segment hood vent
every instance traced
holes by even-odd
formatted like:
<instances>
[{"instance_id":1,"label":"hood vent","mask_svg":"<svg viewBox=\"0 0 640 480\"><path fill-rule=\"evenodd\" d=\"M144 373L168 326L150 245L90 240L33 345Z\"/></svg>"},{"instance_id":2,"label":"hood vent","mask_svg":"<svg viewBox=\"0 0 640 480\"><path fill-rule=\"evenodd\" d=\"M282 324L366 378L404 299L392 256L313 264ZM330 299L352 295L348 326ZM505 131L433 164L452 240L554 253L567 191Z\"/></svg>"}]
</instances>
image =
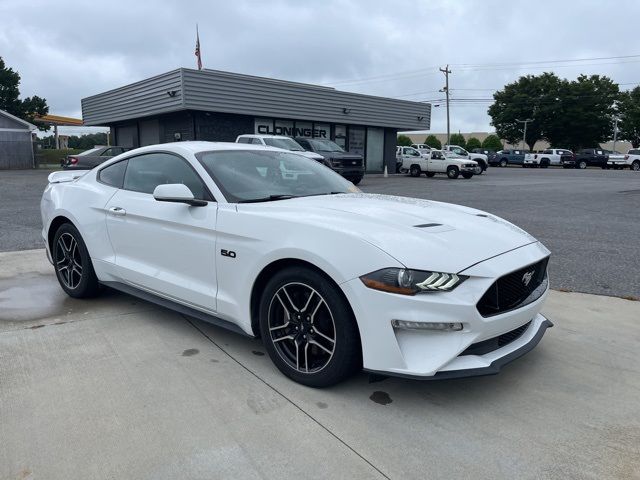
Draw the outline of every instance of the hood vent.
<instances>
[{"instance_id":1,"label":"hood vent","mask_svg":"<svg viewBox=\"0 0 640 480\"><path fill-rule=\"evenodd\" d=\"M414 225L414 227L419 228L426 228L442 226L442 224L436 223L428 223L426 224Z\"/></svg>"}]
</instances>

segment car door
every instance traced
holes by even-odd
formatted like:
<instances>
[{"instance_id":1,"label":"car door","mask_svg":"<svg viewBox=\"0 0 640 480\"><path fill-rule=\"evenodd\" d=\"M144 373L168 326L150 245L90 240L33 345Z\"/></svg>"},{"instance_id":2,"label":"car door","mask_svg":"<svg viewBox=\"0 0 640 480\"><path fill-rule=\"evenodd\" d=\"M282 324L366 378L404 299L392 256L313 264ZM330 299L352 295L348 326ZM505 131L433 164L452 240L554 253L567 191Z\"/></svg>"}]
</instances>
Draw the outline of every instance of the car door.
<instances>
[{"instance_id":1,"label":"car door","mask_svg":"<svg viewBox=\"0 0 640 480\"><path fill-rule=\"evenodd\" d=\"M439 151L435 151L430 153L431 154L428 160L428 171L436 173L441 173L445 172L445 164L443 152Z\"/></svg>"},{"instance_id":2,"label":"car door","mask_svg":"<svg viewBox=\"0 0 640 480\"><path fill-rule=\"evenodd\" d=\"M200 177L186 159L170 153L155 152L143 154L129 158L122 188L111 198L106 207L106 217L107 231L115 253L115 271L122 281L131 285L200 310L215 311L217 290L215 257L217 205ZM158 184L181 183L189 187L195 198L208 201L207 206L190 206L184 203L156 201L152 194Z\"/></svg>"}]
</instances>

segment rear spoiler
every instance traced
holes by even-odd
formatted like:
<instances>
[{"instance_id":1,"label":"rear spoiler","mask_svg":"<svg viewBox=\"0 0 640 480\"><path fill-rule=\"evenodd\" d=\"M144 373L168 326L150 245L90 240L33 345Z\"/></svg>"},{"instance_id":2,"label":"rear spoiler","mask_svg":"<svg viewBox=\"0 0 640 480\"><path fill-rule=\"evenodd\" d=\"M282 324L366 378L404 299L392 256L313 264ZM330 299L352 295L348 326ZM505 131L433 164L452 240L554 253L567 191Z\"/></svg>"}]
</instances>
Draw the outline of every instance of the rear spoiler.
<instances>
[{"instance_id":1,"label":"rear spoiler","mask_svg":"<svg viewBox=\"0 0 640 480\"><path fill-rule=\"evenodd\" d=\"M90 170L80 170L76 171L58 171L51 173L48 177L48 181L50 184L57 183L71 182L85 175Z\"/></svg>"}]
</instances>

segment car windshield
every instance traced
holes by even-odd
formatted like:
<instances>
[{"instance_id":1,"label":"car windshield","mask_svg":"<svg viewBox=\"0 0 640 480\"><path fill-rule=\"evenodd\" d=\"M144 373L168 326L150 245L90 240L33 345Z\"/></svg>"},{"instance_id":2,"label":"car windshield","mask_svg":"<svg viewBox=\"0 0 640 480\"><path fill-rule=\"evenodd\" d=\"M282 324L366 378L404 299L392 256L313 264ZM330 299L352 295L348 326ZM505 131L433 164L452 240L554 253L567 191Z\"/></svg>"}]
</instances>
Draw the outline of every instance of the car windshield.
<instances>
[{"instance_id":1,"label":"car windshield","mask_svg":"<svg viewBox=\"0 0 640 480\"><path fill-rule=\"evenodd\" d=\"M265 137L263 139L266 145L267 145L292 151L305 151L295 140L288 138L273 138Z\"/></svg>"},{"instance_id":2,"label":"car windshield","mask_svg":"<svg viewBox=\"0 0 640 480\"><path fill-rule=\"evenodd\" d=\"M245 150L233 150L231 151L212 151L198 153L197 157L229 202L255 202L286 199L296 197L342 193L360 192L354 185L324 165L294 153L271 151Z\"/></svg>"},{"instance_id":3,"label":"car windshield","mask_svg":"<svg viewBox=\"0 0 640 480\"><path fill-rule=\"evenodd\" d=\"M318 151L335 152L344 152L344 150L338 145L332 141L328 140L320 139L308 139L308 142L313 146L314 150Z\"/></svg>"},{"instance_id":4,"label":"car windshield","mask_svg":"<svg viewBox=\"0 0 640 480\"><path fill-rule=\"evenodd\" d=\"M103 149L105 148L103 147L95 147L93 148L80 153L77 155L75 156L83 156L92 155L97 153Z\"/></svg>"}]
</instances>

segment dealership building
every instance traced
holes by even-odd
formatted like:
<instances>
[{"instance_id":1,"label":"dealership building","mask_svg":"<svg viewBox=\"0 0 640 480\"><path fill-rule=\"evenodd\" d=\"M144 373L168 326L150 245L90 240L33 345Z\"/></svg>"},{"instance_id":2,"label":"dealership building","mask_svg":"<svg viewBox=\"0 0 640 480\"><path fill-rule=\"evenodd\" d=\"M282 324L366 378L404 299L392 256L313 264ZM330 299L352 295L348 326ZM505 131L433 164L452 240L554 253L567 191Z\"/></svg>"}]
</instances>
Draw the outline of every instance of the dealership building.
<instances>
[{"instance_id":1,"label":"dealership building","mask_svg":"<svg viewBox=\"0 0 640 480\"><path fill-rule=\"evenodd\" d=\"M255 133L331 139L348 151L364 155L366 172L383 172L385 164L391 172L395 170L395 152L397 131L429 130L431 109L431 104L340 91L333 88L213 70L197 70L182 68L89 97L82 100L84 126L108 126L111 130L112 144L131 148L160 143L191 140L218 141L234 141L239 134Z\"/></svg>"}]
</instances>

